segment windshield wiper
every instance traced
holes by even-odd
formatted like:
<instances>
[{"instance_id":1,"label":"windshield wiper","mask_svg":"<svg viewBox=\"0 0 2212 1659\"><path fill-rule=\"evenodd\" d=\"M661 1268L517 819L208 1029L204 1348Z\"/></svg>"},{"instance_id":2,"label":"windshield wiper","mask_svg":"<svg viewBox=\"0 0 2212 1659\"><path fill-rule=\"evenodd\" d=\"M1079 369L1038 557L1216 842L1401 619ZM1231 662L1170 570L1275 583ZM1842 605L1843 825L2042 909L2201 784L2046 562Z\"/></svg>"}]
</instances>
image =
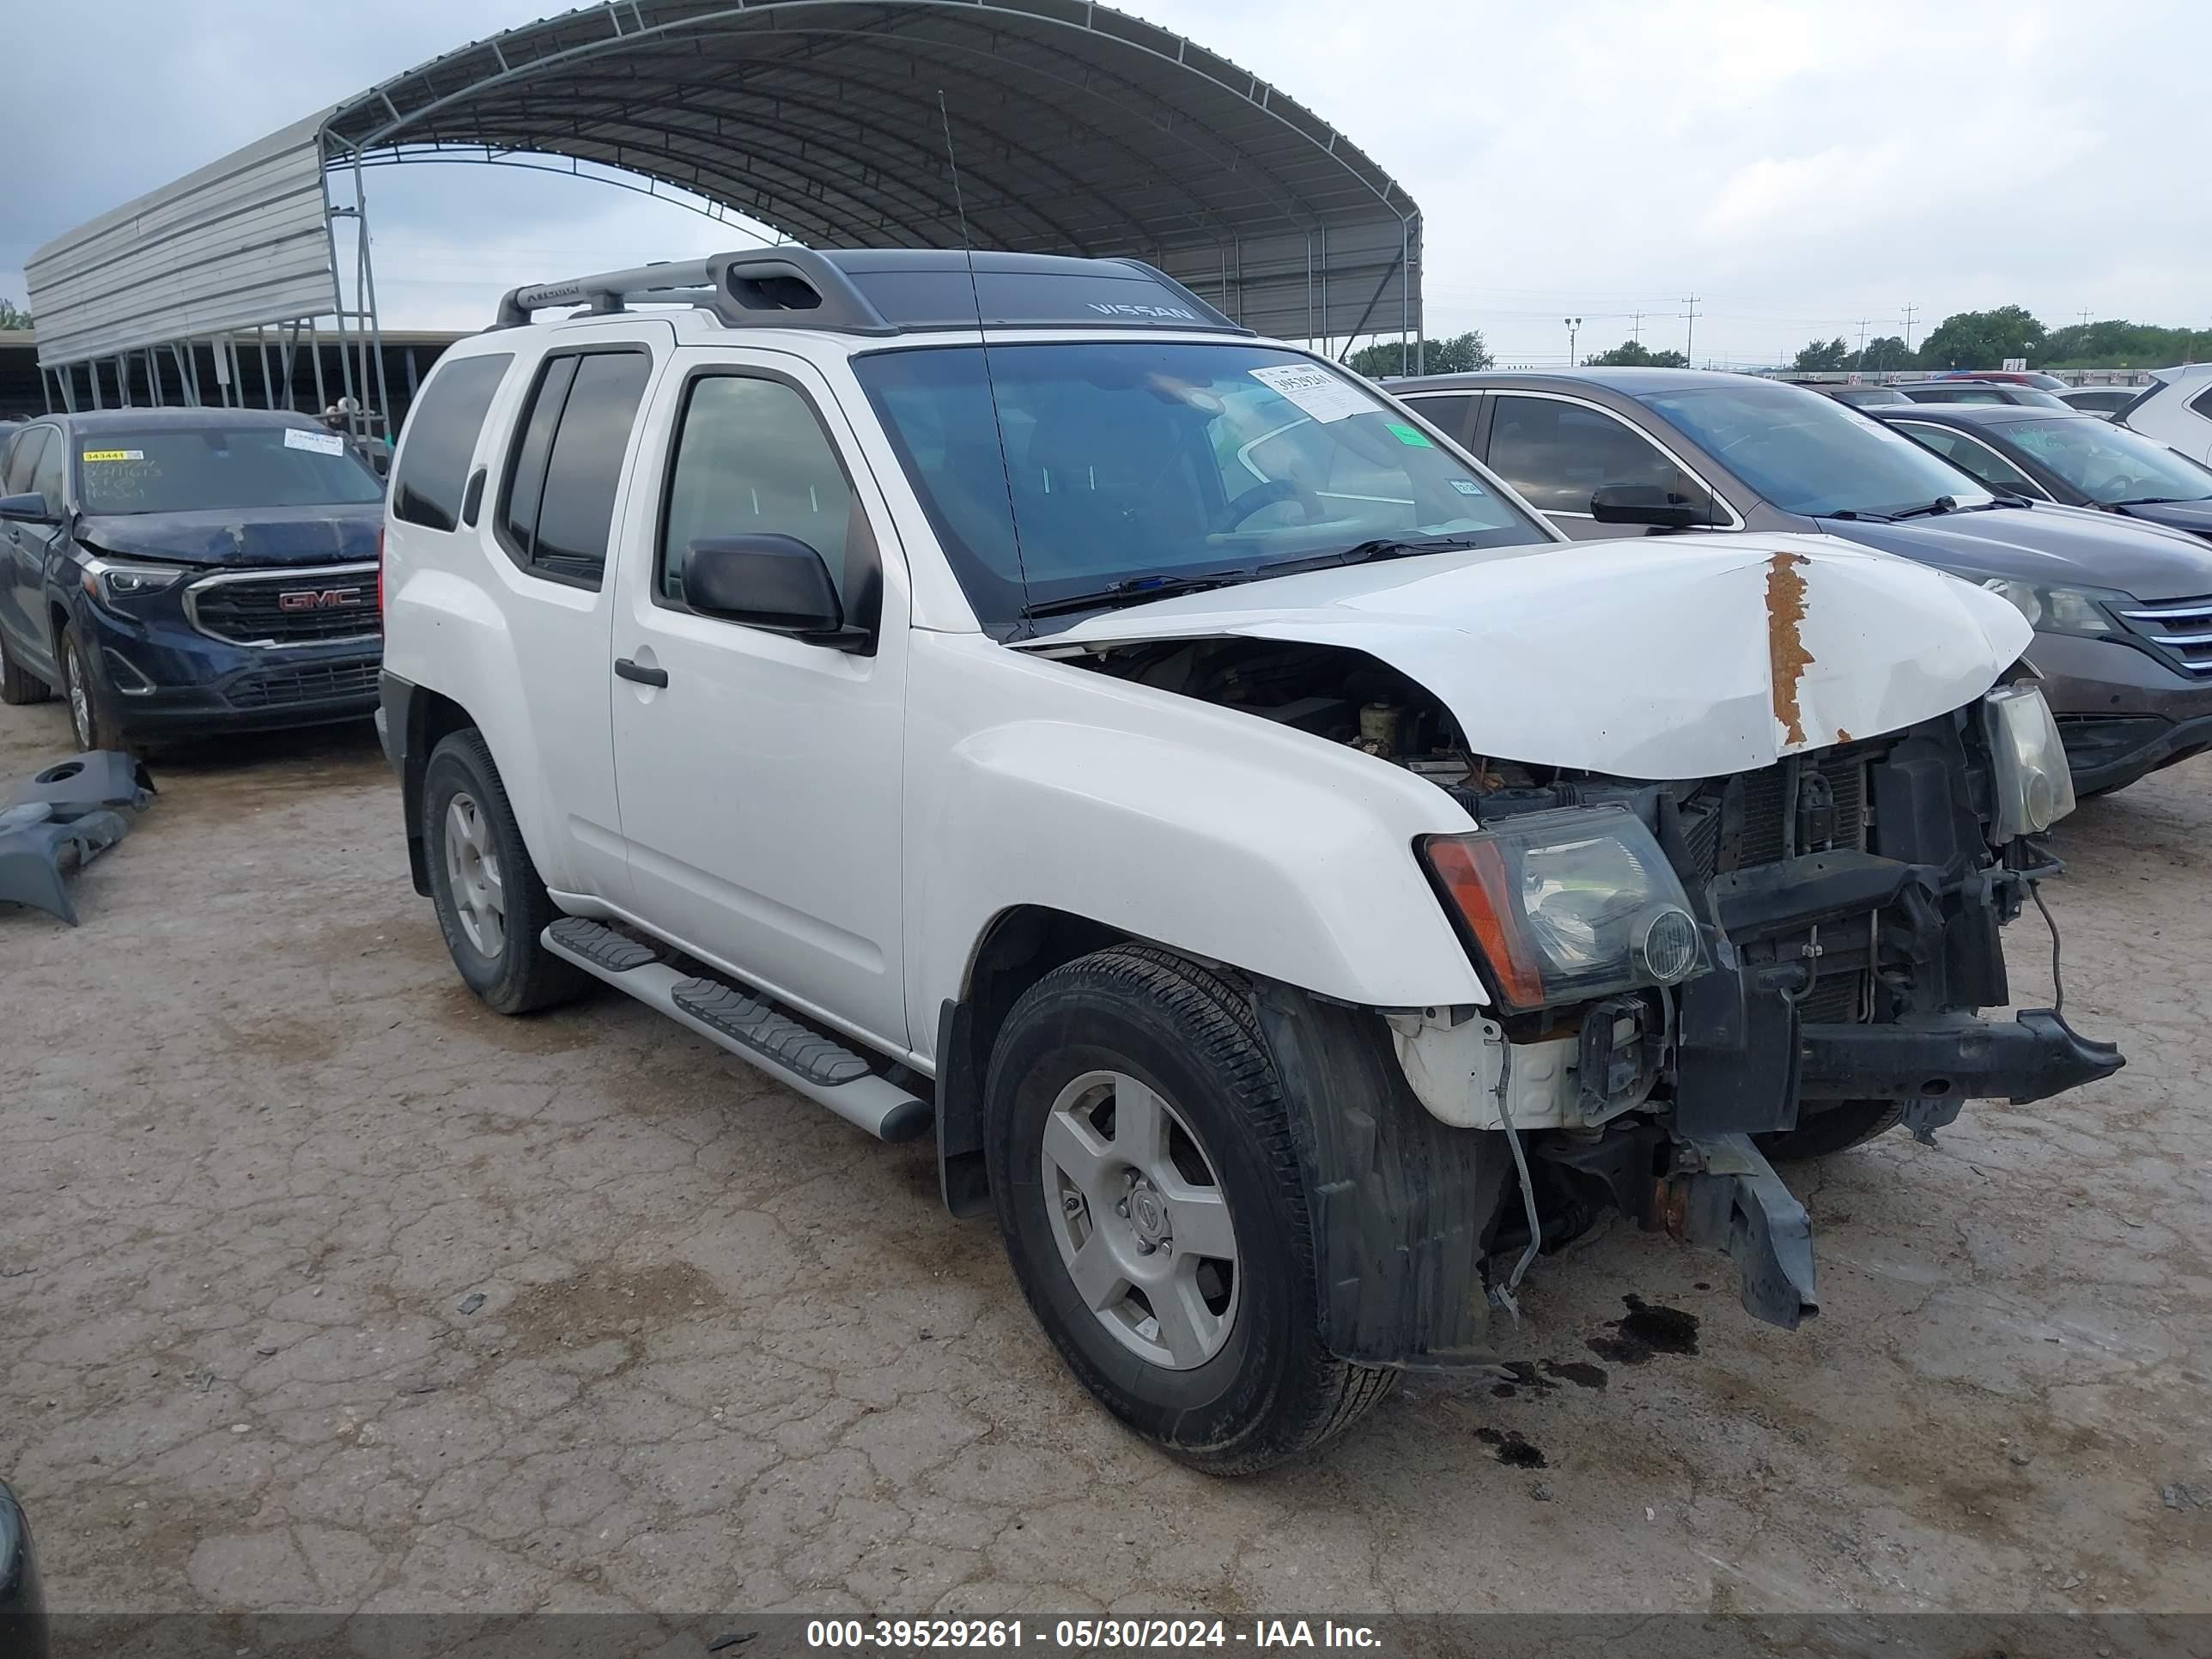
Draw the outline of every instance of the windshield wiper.
<instances>
[{"instance_id":1,"label":"windshield wiper","mask_svg":"<svg viewBox=\"0 0 2212 1659\"><path fill-rule=\"evenodd\" d=\"M1809 514L1814 517L1850 521L1866 521L1883 523L1895 522L1891 515L1869 510L1841 509L1831 513Z\"/></svg>"},{"instance_id":2,"label":"windshield wiper","mask_svg":"<svg viewBox=\"0 0 2212 1659\"><path fill-rule=\"evenodd\" d=\"M1890 516L1893 522L1923 516L1940 515L1960 510L1955 497L1947 495L1937 497L1930 502L1901 510Z\"/></svg>"},{"instance_id":3,"label":"windshield wiper","mask_svg":"<svg viewBox=\"0 0 2212 1659\"><path fill-rule=\"evenodd\" d=\"M1306 570L1329 568L1460 548L1480 546L1480 538L1470 535L1451 535L1412 539L1388 538L1370 538L1334 553L1305 556L1259 565L1254 574L1267 576L1292 574Z\"/></svg>"},{"instance_id":4,"label":"windshield wiper","mask_svg":"<svg viewBox=\"0 0 2212 1659\"><path fill-rule=\"evenodd\" d=\"M1121 579L1097 590L1038 601L1024 605L1019 612L1024 618L1138 603L1216 588L1249 580L1254 573L1245 569L1231 569L1200 575L1141 575Z\"/></svg>"},{"instance_id":5,"label":"windshield wiper","mask_svg":"<svg viewBox=\"0 0 2212 1659\"><path fill-rule=\"evenodd\" d=\"M2187 498L2154 497L2129 498L2106 504L2116 507L2172 504L2195 504L2201 501L2212 501L2212 497Z\"/></svg>"}]
</instances>

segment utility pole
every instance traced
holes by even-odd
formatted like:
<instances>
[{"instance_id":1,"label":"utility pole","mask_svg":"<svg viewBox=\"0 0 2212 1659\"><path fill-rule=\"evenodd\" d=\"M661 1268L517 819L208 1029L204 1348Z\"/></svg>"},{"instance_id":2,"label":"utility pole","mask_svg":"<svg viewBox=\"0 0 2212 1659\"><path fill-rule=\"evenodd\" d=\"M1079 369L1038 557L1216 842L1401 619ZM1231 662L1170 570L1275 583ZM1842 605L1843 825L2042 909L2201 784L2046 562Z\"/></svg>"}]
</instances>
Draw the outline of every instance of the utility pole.
<instances>
[{"instance_id":1,"label":"utility pole","mask_svg":"<svg viewBox=\"0 0 2212 1659\"><path fill-rule=\"evenodd\" d=\"M1912 337L1917 305L1909 302L1904 307L1904 343L1906 352L1910 354L1912 348Z\"/></svg>"},{"instance_id":2,"label":"utility pole","mask_svg":"<svg viewBox=\"0 0 2212 1659\"><path fill-rule=\"evenodd\" d=\"M2089 323L2093 313L2089 307L2083 307L2077 313L2081 326L2086 329Z\"/></svg>"},{"instance_id":3,"label":"utility pole","mask_svg":"<svg viewBox=\"0 0 2212 1659\"><path fill-rule=\"evenodd\" d=\"M1693 351L1694 325L1697 315L1696 308L1700 297L1693 294L1683 299L1688 309L1683 315L1687 320L1685 352L1686 366L1694 367Z\"/></svg>"},{"instance_id":4,"label":"utility pole","mask_svg":"<svg viewBox=\"0 0 2212 1659\"><path fill-rule=\"evenodd\" d=\"M1856 362L1856 368L1863 373L1864 368L1864 358L1870 319L1862 318L1859 321L1859 347Z\"/></svg>"},{"instance_id":5,"label":"utility pole","mask_svg":"<svg viewBox=\"0 0 2212 1659\"><path fill-rule=\"evenodd\" d=\"M1632 341L1640 345L1640 336L1641 322L1644 312L1638 311L1633 313L1633 325L1632 331Z\"/></svg>"}]
</instances>

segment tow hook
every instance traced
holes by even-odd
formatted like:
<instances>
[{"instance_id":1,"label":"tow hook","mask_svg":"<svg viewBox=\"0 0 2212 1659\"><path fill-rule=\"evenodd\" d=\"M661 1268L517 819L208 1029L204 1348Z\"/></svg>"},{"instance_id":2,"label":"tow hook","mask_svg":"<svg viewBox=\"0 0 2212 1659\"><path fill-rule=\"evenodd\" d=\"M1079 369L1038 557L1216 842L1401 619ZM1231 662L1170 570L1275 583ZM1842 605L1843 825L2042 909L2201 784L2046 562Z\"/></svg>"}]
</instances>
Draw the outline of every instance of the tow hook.
<instances>
[{"instance_id":1,"label":"tow hook","mask_svg":"<svg viewBox=\"0 0 2212 1659\"><path fill-rule=\"evenodd\" d=\"M1818 1312L1808 1214L1745 1133L1732 1133L1697 1139L1676 1139L1674 1169L1656 1179L1646 1225L1684 1243L1725 1249L1740 1272L1741 1304L1753 1317L1790 1330Z\"/></svg>"}]
</instances>

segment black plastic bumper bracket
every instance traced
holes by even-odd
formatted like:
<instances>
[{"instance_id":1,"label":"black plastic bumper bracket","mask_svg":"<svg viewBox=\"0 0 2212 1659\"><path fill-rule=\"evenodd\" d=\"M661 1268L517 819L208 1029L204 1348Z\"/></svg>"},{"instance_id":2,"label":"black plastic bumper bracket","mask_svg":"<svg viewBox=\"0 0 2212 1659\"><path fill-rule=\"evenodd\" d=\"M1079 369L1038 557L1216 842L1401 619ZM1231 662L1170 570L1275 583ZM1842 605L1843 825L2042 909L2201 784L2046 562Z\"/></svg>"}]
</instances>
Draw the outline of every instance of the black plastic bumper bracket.
<instances>
[{"instance_id":1,"label":"black plastic bumper bracket","mask_svg":"<svg viewBox=\"0 0 2212 1659\"><path fill-rule=\"evenodd\" d=\"M1790 1330L1817 1312L1809 1216L1747 1135L1738 1133L1675 1143L1683 1166L1661 1181L1656 1216L1668 1234L1683 1242L1724 1249L1739 1270L1742 1306L1755 1318Z\"/></svg>"}]
</instances>

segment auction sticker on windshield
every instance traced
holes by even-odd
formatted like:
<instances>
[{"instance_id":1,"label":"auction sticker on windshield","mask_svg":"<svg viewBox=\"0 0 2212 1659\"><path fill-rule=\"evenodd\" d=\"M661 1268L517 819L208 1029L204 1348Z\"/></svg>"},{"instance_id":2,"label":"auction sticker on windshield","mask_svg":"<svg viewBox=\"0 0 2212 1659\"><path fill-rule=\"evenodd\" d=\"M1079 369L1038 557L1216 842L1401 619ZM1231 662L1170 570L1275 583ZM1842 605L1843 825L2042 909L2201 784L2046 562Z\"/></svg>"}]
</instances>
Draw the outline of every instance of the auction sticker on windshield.
<instances>
[{"instance_id":1,"label":"auction sticker on windshield","mask_svg":"<svg viewBox=\"0 0 2212 1659\"><path fill-rule=\"evenodd\" d=\"M133 449L119 450L82 451L80 459L88 463L119 462L138 461L143 459L143 451Z\"/></svg>"},{"instance_id":2,"label":"auction sticker on windshield","mask_svg":"<svg viewBox=\"0 0 2212 1659\"><path fill-rule=\"evenodd\" d=\"M1249 369L1251 376L1304 410L1317 422L1330 422L1374 410L1374 404L1358 390L1322 368L1300 365L1279 365Z\"/></svg>"},{"instance_id":3,"label":"auction sticker on windshield","mask_svg":"<svg viewBox=\"0 0 2212 1659\"><path fill-rule=\"evenodd\" d=\"M337 434L308 431L301 428L287 428L284 431L283 442L286 447L331 455L343 454L344 440Z\"/></svg>"}]
</instances>

